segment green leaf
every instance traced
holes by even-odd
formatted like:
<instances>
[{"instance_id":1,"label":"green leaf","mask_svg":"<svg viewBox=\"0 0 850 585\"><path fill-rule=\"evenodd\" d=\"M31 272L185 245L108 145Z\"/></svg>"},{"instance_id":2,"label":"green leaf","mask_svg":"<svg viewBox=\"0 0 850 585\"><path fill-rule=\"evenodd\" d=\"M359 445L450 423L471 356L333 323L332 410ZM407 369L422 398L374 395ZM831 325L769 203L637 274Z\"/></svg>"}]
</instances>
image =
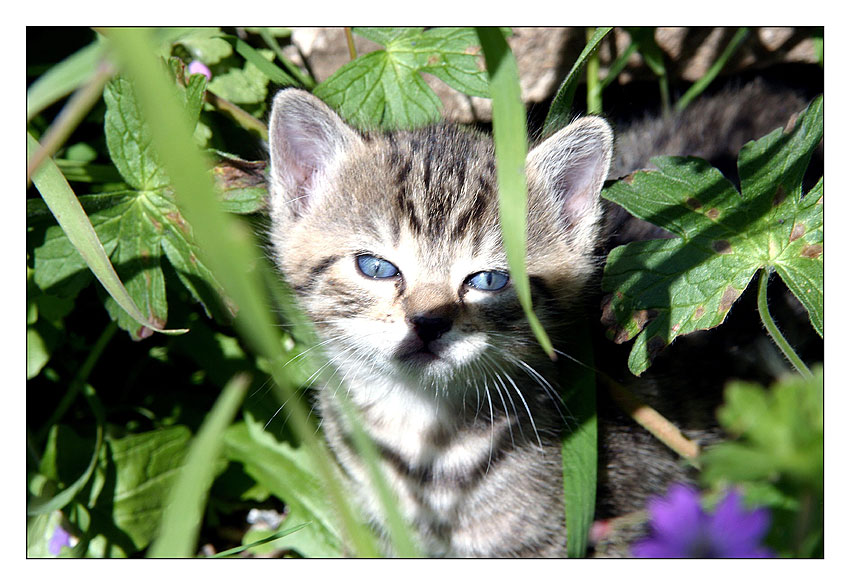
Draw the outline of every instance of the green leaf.
<instances>
[{"instance_id":1,"label":"green leaf","mask_svg":"<svg viewBox=\"0 0 850 585\"><path fill-rule=\"evenodd\" d=\"M216 473L216 462L220 453L225 430L231 422L244 398L250 379L244 375L237 375L226 386L192 442L184 464L181 468L174 486L170 493L161 524L159 536L151 548L148 557L184 558L193 556L209 491Z\"/></svg>"},{"instance_id":2,"label":"green leaf","mask_svg":"<svg viewBox=\"0 0 850 585\"><path fill-rule=\"evenodd\" d=\"M499 192L499 212L501 231L511 276L516 293L536 338L549 356L554 359L554 349L544 329L533 311L530 286L525 263L526 243L527 189L525 170L527 151L527 142L525 109L521 99L516 62L501 32L493 28L479 28L478 32L487 60L493 105L493 131Z\"/></svg>"},{"instance_id":3,"label":"green leaf","mask_svg":"<svg viewBox=\"0 0 850 585\"><path fill-rule=\"evenodd\" d=\"M156 535L160 519L166 504L168 492L184 460L191 436L190 431L181 425L168 428L109 440L109 457L104 463L103 473L107 473L107 466L114 466L115 474L114 485L109 485L109 477L103 477L110 489L102 492L98 498L98 509L110 513L114 525L128 536L137 550L146 547ZM104 504L109 506L108 510L103 509Z\"/></svg>"},{"instance_id":4,"label":"green leaf","mask_svg":"<svg viewBox=\"0 0 850 585\"><path fill-rule=\"evenodd\" d=\"M441 101L422 78L421 73L432 74L454 88L470 95L487 97L488 93L487 79L481 58L479 41L473 29L467 28L436 28L425 31L415 28L365 28L355 30L358 34L384 45L385 49L366 54L344 65L329 78L315 88L314 93L343 116L349 122L360 127L410 128L434 122L440 117Z\"/></svg>"},{"instance_id":5,"label":"green leaf","mask_svg":"<svg viewBox=\"0 0 850 585\"><path fill-rule=\"evenodd\" d=\"M602 196L625 207L632 214L668 230L677 238L636 242L614 249L608 256L602 283L603 289L613 293L603 311L603 321L609 326L608 335L618 344L636 337L629 359L629 370L638 375L648 368L655 354L680 335L718 326L759 268L774 268L806 307L816 330L822 335L823 311L823 225L822 182L803 198L801 191L802 178L811 153L823 134L822 98L817 98L803 114L790 134L778 130L743 147L739 156L740 192L716 170L700 159L671 157L652 159L659 171L639 172L605 189Z\"/></svg>"},{"instance_id":6,"label":"green leaf","mask_svg":"<svg viewBox=\"0 0 850 585\"><path fill-rule=\"evenodd\" d=\"M592 344L576 345L571 352L580 363L569 364L569 370L564 377L570 380L568 395L564 397L565 409L572 421L562 442L562 467L567 539L567 553L570 558L582 558L586 556L589 533L595 512L597 477L597 446L596 381L593 366ZM576 331L576 339L590 339L590 330L585 322Z\"/></svg>"},{"instance_id":7,"label":"green leaf","mask_svg":"<svg viewBox=\"0 0 850 585\"><path fill-rule=\"evenodd\" d=\"M256 50L247 43L236 37L231 36L227 36L223 38L233 46L240 55L245 58L248 64L245 69L246 73L250 72L252 67L262 74L265 78L280 86L299 86L298 82L272 62L274 55L273 51L262 50L260 51Z\"/></svg>"},{"instance_id":8,"label":"green leaf","mask_svg":"<svg viewBox=\"0 0 850 585\"><path fill-rule=\"evenodd\" d=\"M214 65L223 59L229 56L233 53L233 47L230 42L224 39L220 29L216 28L200 28L180 37L177 42L188 50L192 57L208 66Z\"/></svg>"},{"instance_id":9,"label":"green leaf","mask_svg":"<svg viewBox=\"0 0 850 585\"><path fill-rule=\"evenodd\" d=\"M278 442L262 428L262 424L246 413L246 420L229 428L225 435L225 456L229 459L243 464L246 472L258 482L296 511L304 521L312 521L324 546L341 552L341 540L336 528L335 515L325 494L316 471L307 453L286 443Z\"/></svg>"},{"instance_id":10,"label":"green leaf","mask_svg":"<svg viewBox=\"0 0 850 585\"><path fill-rule=\"evenodd\" d=\"M86 82L93 74L105 53L105 48L102 42L98 39L75 53L54 66L36 80L27 90L27 110L26 117L27 121L31 120L37 113L75 90Z\"/></svg>"},{"instance_id":11,"label":"green leaf","mask_svg":"<svg viewBox=\"0 0 850 585\"><path fill-rule=\"evenodd\" d=\"M86 215L77 198L52 160L46 160L33 175L33 181L57 220L69 242L113 298L131 317L136 323L155 331L174 333L183 332L178 330L169 331L162 329L164 321L157 321L155 315L142 312L119 278L89 219ZM48 253L48 259L65 258L78 265L79 260L65 243L55 241L61 237L54 228L51 238L56 245L52 256ZM44 290L44 268L39 266L39 254L36 250L36 282ZM28 134L28 156L40 147L36 140ZM63 267L59 271L68 270Z\"/></svg>"},{"instance_id":12,"label":"green leaf","mask_svg":"<svg viewBox=\"0 0 850 585\"><path fill-rule=\"evenodd\" d=\"M718 421L736 439L716 446L706 451L702 458L704 463L703 480L709 484L721 481L742 481L765 480L775 483L782 477L790 478L799 483L821 489L823 485L824 422L823 397L823 370L819 367L813 369L813 377L788 376L767 390L755 383L733 382L726 388L724 405L718 410Z\"/></svg>"},{"instance_id":13,"label":"green leaf","mask_svg":"<svg viewBox=\"0 0 850 585\"><path fill-rule=\"evenodd\" d=\"M104 130L110 157L124 179L132 188L139 190L153 190L165 188L168 184L168 180L152 149L150 137L134 96L131 82L123 76L118 76L108 83L104 91L104 98L106 109Z\"/></svg>"},{"instance_id":14,"label":"green leaf","mask_svg":"<svg viewBox=\"0 0 850 585\"><path fill-rule=\"evenodd\" d=\"M103 439L103 428L98 424L96 438L94 442L93 452L87 466L79 476L72 482L68 483L66 488L46 500L42 498L34 498L27 504L27 516L33 516L47 514L63 508L69 504L83 489L92 477L102 453L101 447ZM64 430L63 439L67 434L68 429L61 427L53 427L49 436L45 459L41 471L57 480L61 479L58 469L59 464L67 466L68 462L57 458L57 450L63 447L68 449L68 445L59 445L58 438ZM80 445L78 439L74 433L70 441Z\"/></svg>"},{"instance_id":15,"label":"green leaf","mask_svg":"<svg viewBox=\"0 0 850 585\"><path fill-rule=\"evenodd\" d=\"M544 124L544 134L548 135L556 131L568 123L572 114L571 108L575 92L581 78L581 73L590 57L598 47L602 40L613 27L598 27L588 42L559 88L551 105Z\"/></svg>"},{"instance_id":16,"label":"green leaf","mask_svg":"<svg viewBox=\"0 0 850 585\"><path fill-rule=\"evenodd\" d=\"M105 252L111 259L130 297L148 319L141 329L136 319L112 298L106 300L106 308L119 325L137 339L147 336L151 330L163 327L167 319L167 303L161 262L163 254L175 268L180 279L195 299L204 305L208 312L216 312L221 289L210 271L202 261L191 230L172 198L168 179L151 146L150 134L139 110L134 89L128 79L119 76L108 84L104 92L106 104L105 129L107 144L114 163L126 182L138 190L81 197L80 202L90 214L89 219ZM44 242L35 249L36 281L43 290L64 283L81 287L75 276L85 265L60 228L47 228ZM191 76L185 88L175 89L181 96L185 114L193 126L199 117L206 80L200 76Z\"/></svg>"}]
</instances>

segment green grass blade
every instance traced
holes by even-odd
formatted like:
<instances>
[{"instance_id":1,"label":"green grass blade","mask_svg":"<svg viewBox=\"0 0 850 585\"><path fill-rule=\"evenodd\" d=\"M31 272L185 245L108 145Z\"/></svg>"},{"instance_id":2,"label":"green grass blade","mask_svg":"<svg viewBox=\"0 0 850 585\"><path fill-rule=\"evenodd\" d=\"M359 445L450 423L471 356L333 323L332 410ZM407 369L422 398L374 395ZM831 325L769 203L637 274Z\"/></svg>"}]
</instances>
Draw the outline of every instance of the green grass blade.
<instances>
[{"instance_id":1,"label":"green grass blade","mask_svg":"<svg viewBox=\"0 0 850 585\"><path fill-rule=\"evenodd\" d=\"M249 269L258 262L258 246L240 222L224 213L218 204L208 170L210 166L201 155L192 138L192 130L187 122L174 90L154 56L149 29L115 29L103 32L113 41L128 74L134 80L145 119L149 125L153 143L174 189L177 202L192 228L205 261L237 309L236 324L242 336L257 353L268 360L276 383L286 393L292 428L311 455L340 517L354 553L364 556L376 556L377 549L374 538L367 528L356 520L334 474L326 447L317 440L306 409L284 374L281 359L280 334L272 324L268 308L270 304L264 293L257 271Z\"/></svg>"},{"instance_id":2,"label":"green grass blade","mask_svg":"<svg viewBox=\"0 0 850 585\"><path fill-rule=\"evenodd\" d=\"M235 547L218 553L212 556L211 558L223 558L230 557L255 547L272 542L298 531L307 526L310 523L302 523L295 526L277 532L269 536L242 546Z\"/></svg>"},{"instance_id":3,"label":"green grass blade","mask_svg":"<svg viewBox=\"0 0 850 585\"><path fill-rule=\"evenodd\" d=\"M54 66L32 83L27 90L27 111L26 118L28 122L37 114L44 109L69 94L91 77L101 59L105 53L103 44L98 40L81 49L69 57Z\"/></svg>"},{"instance_id":4,"label":"green grass blade","mask_svg":"<svg viewBox=\"0 0 850 585\"><path fill-rule=\"evenodd\" d=\"M593 367L593 357L592 344L574 344L575 359L580 363L569 364L570 395L564 397L566 409L574 423L562 441L562 464L566 527L567 531L567 553L570 558L581 558L586 555L589 531L594 517L597 479L597 426L596 403L596 378ZM585 321L578 329L575 339L590 339L590 329Z\"/></svg>"},{"instance_id":5,"label":"green grass blade","mask_svg":"<svg viewBox=\"0 0 850 585\"><path fill-rule=\"evenodd\" d=\"M748 28L743 27L738 29L736 33L721 55L712 65L704 75L692 85L678 101L675 106L676 111L682 111L712 82L750 33Z\"/></svg>"},{"instance_id":6,"label":"green grass blade","mask_svg":"<svg viewBox=\"0 0 850 585\"><path fill-rule=\"evenodd\" d=\"M232 45L236 51L249 62L255 66L274 83L283 86L293 86L300 87L301 83L288 74L282 69L265 58L247 43L237 37L229 36L221 37Z\"/></svg>"},{"instance_id":7,"label":"green grass blade","mask_svg":"<svg viewBox=\"0 0 850 585\"><path fill-rule=\"evenodd\" d=\"M161 329L142 314L117 275L89 219L62 173L51 159L46 159L33 174L33 182L70 241L94 274L114 300L136 321L152 330L169 334L186 333L186 329ZM27 154L29 158L41 148L37 140L27 132Z\"/></svg>"},{"instance_id":8,"label":"green grass blade","mask_svg":"<svg viewBox=\"0 0 850 585\"><path fill-rule=\"evenodd\" d=\"M477 28L485 56L490 78L490 89L493 111L493 132L495 145L501 229L513 285L533 331L539 342L550 358L554 359L555 355L551 341L533 311L530 286L525 264L526 246L527 190L525 171L525 162L527 154L527 138L525 110L521 99L516 62L500 30L496 28Z\"/></svg>"},{"instance_id":9,"label":"green grass blade","mask_svg":"<svg viewBox=\"0 0 850 585\"><path fill-rule=\"evenodd\" d=\"M544 123L544 135L551 134L568 123L571 115L572 104L576 89L580 80L581 73L590 56L598 47L602 40L614 27L598 27L588 42L559 88L553 101Z\"/></svg>"},{"instance_id":10,"label":"green grass blade","mask_svg":"<svg viewBox=\"0 0 850 585\"><path fill-rule=\"evenodd\" d=\"M35 501L27 505L27 516L33 516L50 513L63 508L69 504L74 498L88 483L100 459L103 442L103 427L105 423L105 417L102 406L96 396L92 387L87 384L83 384L83 393L95 415L96 421L96 434L94 450L88 466L81 476L65 489L46 501Z\"/></svg>"},{"instance_id":11,"label":"green grass blade","mask_svg":"<svg viewBox=\"0 0 850 585\"><path fill-rule=\"evenodd\" d=\"M184 463L172 488L160 525L160 534L149 550L149 557L173 557L182 558L194 556L208 493L214 479L216 468L215 463L222 449L225 430L232 421L242 402L249 385L250 378L244 374L235 376L225 387L191 444Z\"/></svg>"}]
</instances>

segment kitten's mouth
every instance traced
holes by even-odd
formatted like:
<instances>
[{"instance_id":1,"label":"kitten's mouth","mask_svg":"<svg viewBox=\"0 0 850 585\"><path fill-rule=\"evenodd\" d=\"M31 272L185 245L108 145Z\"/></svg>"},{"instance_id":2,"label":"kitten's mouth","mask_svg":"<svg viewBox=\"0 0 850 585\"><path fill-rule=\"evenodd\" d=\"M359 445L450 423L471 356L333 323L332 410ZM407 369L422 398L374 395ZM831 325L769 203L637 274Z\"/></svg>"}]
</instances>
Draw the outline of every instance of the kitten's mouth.
<instances>
[{"instance_id":1,"label":"kitten's mouth","mask_svg":"<svg viewBox=\"0 0 850 585\"><path fill-rule=\"evenodd\" d=\"M408 351L398 355L397 359L405 363L419 365L426 365L442 359L440 355L426 347L421 348L413 351Z\"/></svg>"},{"instance_id":2,"label":"kitten's mouth","mask_svg":"<svg viewBox=\"0 0 850 585\"><path fill-rule=\"evenodd\" d=\"M426 366L442 359L441 351L432 347L433 343L424 344L420 342L401 348L395 356L397 360L405 364L420 366Z\"/></svg>"}]
</instances>

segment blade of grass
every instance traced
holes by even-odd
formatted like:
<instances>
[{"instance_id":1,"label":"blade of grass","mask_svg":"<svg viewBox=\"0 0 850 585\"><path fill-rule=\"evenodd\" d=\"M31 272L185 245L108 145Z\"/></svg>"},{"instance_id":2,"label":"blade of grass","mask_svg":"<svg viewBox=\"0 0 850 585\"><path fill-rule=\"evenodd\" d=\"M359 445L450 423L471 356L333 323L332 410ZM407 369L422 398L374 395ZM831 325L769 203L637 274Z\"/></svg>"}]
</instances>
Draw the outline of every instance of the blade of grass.
<instances>
[{"instance_id":1,"label":"blade of grass","mask_svg":"<svg viewBox=\"0 0 850 585\"><path fill-rule=\"evenodd\" d=\"M271 32L267 27L259 27L259 33L264 42L274 51L278 59L284 66L289 74L296 78L305 89L311 90L315 87L316 83L310 76L304 73L285 56L279 44Z\"/></svg>"},{"instance_id":2,"label":"blade of grass","mask_svg":"<svg viewBox=\"0 0 850 585\"><path fill-rule=\"evenodd\" d=\"M587 91L587 114L601 114L602 110L601 93L601 85L599 77L599 60L597 51L592 51L588 56L586 67ZM589 27L586 31L588 43L592 42L596 31Z\"/></svg>"},{"instance_id":3,"label":"blade of grass","mask_svg":"<svg viewBox=\"0 0 850 585\"><path fill-rule=\"evenodd\" d=\"M222 38L233 46L237 53L255 66L274 83L283 86L301 86L299 82L266 58L247 43L235 36L223 36Z\"/></svg>"},{"instance_id":4,"label":"blade of grass","mask_svg":"<svg viewBox=\"0 0 850 585\"><path fill-rule=\"evenodd\" d=\"M113 74L112 64L102 61L96 68L95 72L87 83L78 89L68 101L42 138L40 150L28 156L27 171L27 179L28 185L34 171L38 168L45 159L53 155L67 139L91 109L101 98L104 87Z\"/></svg>"},{"instance_id":5,"label":"blade of grass","mask_svg":"<svg viewBox=\"0 0 850 585\"><path fill-rule=\"evenodd\" d=\"M565 125L569 122L574 95L580 79L580 75L590 56L598 47L604 37L611 31L613 27L598 27L588 42L559 88L553 101L544 123L544 135L549 135Z\"/></svg>"},{"instance_id":6,"label":"blade of grass","mask_svg":"<svg viewBox=\"0 0 850 585\"><path fill-rule=\"evenodd\" d=\"M712 65L700 79L695 82L675 104L675 111L683 111L715 78L748 36L749 32L749 28L743 27L738 29L736 33L721 55Z\"/></svg>"},{"instance_id":7,"label":"blade of grass","mask_svg":"<svg viewBox=\"0 0 850 585\"><path fill-rule=\"evenodd\" d=\"M493 110L493 130L499 191L499 206L501 230L513 285L533 331L544 351L554 360L555 354L552 344L533 310L530 286L525 264L526 246L527 190L525 171L525 162L527 154L527 138L525 109L521 99L516 62L501 31L496 28L481 27L477 30L485 56L490 79L490 92Z\"/></svg>"},{"instance_id":8,"label":"blade of grass","mask_svg":"<svg viewBox=\"0 0 850 585\"><path fill-rule=\"evenodd\" d=\"M103 442L103 432L105 421L105 416L103 407L90 384L83 384L82 391L95 416L96 426L96 434L94 450L88 466L81 476L66 488L46 501L34 501L27 504L27 516L33 516L50 513L63 508L68 505L89 481L97 465L101 455L101 449Z\"/></svg>"},{"instance_id":9,"label":"blade of grass","mask_svg":"<svg viewBox=\"0 0 850 585\"><path fill-rule=\"evenodd\" d=\"M90 78L105 53L103 43L98 40L81 49L69 57L52 67L31 84L27 91L27 110L26 117L27 123L38 113L72 92Z\"/></svg>"},{"instance_id":10,"label":"blade of grass","mask_svg":"<svg viewBox=\"0 0 850 585\"><path fill-rule=\"evenodd\" d=\"M279 531L269 536L247 544L222 551L210 557L211 558L223 558L230 557L263 544L269 543L289 535L302 529L307 526L310 522L305 522L290 528Z\"/></svg>"},{"instance_id":11,"label":"blade of grass","mask_svg":"<svg viewBox=\"0 0 850 585\"><path fill-rule=\"evenodd\" d=\"M244 374L237 374L227 384L193 440L185 459L169 495L169 500L164 510L160 526L160 534L151 546L148 556L155 558L185 558L194 556L209 490L214 480L216 468L215 463L222 449L224 432L238 411L250 383L250 377Z\"/></svg>"},{"instance_id":12,"label":"blade of grass","mask_svg":"<svg viewBox=\"0 0 850 585\"><path fill-rule=\"evenodd\" d=\"M567 553L570 558L582 558L586 555L589 533L595 510L597 478L597 438L596 383L592 343L574 344L574 363L570 364L567 375L569 380L569 394L564 397L565 408L574 422L563 439L561 449L565 520L567 536ZM576 339L590 339L590 330L587 322L578 323Z\"/></svg>"},{"instance_id":13,"label":"blade of grass","mask_svg":"<svg viewBox=\"0 0 850 585\"><path fill-rule=\"evenodd\" d=\"M334 473L326 447L317 440L306 408L287 380L281 360L280 334L273 325L268 310L269 304L256 271L248 269L262 260L257 258L258 245L236 219L228 216L217 205L208 163L203 159L192 138L192 130L186 121L174 91L153 55L149 29L113 29L101 31L113 41L128 74L135 82L143 112L149 125L154 145L172 183L178 204L194 232L205 260L238 310L235 323L246 342L271 365L274 380L287 396L286 402L293 430L312 457L342 522L342 528L354 553L363 556L377 556L377 545L370 531L356 519Z\"/></svg>"},{"instance_id":14,"label":"blade of grass","mask_svg":"<svg viewBox=\"0 0 850 585\"><path fill-rule=\"evenodd\" d=\"M627 48L609 67L606 77L601 81L599 91L603 91L620 73L625 67L632 54L637 50L638 46L636 42L632 41Z\"/></svg>"},{"instance_id":15,"label":"blade of grass","mask_svg":"<svg viewBox=\"0 0 850 585\"><path fill-rule=\"evenodd\" d=\"M32 178L42 197L72 244L80 254L93 273L116 302L136 321L154 331L170 334L186 333L187 329L162 329L145 317L137 306L117 275L89 219L62 173L51 159L47 159L35 171ZM29 158L41 148L37 140L27 132L27 153Z\"/></svg>"}]
</instances>

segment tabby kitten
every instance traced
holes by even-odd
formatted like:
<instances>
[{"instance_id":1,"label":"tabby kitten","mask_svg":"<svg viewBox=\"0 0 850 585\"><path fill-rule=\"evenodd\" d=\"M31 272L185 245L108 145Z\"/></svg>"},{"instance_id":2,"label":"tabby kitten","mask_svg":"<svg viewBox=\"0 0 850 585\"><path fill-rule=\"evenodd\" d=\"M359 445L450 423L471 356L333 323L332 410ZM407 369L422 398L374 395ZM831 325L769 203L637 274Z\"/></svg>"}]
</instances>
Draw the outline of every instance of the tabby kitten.
<instances>
[{"instance_id":1,"label":"tabby kitten","mask_svg":"<svg viewBox=\"0 0 850 585\"><path fill-rule=\"evenodd\" d=\"M320 100L303 91L287 88L276 95L269 125L271 239L279 266L317 330L328 361L318 399L325 434L357 501L377 528L383 528L382 512L336 399L343 392L351 401L380 453L382 469L426 555L456 557L566 556L560 441L574 422L559 399L571 379L558 370L571 360L549 361L531 332L511 282L500 233L493 143L486 134L445 124L412 131L363 134L351 128ZM528 179L527 260L535 311L558 349L570 352L570 343L589 343L571 329L576 311L600 311L585 304L600 266L599 244L629 237L653 237L659 235L626 220L621 209L603 213L600 192L612 162L612 130L604 119L584 116L531 149L525 165ZM649 494L663 492L668 481L685 479L687 472L675 455L616 410L601 402L598 516L615 516L640 508ZM695 391L706 375L684 390L674 376L632 380L632 391L647 400L664 399L664 412L692 438L712 440L713 409L723 382L711 383L711 392ZM705 131L704 119L689 113L662 128L641 135L637 158L617 157L615 174L624 174L659 153L684 154L662 144ZM754 116L760 90L744 89L745 101L715 100L711 128L732 131ZM698 343L688 355L689 342L680 342L671 360L693 371L716 372L717 356L711 355ZM721 363L740 363L727 355Z\"/></svg>"},{"instance_id":2,"label":"tabby kitten","mask_svg":"<svg viewBox=\"0 0 850 585\"><path fill-rule=\"evenodd\" d=\"M489 136L449 125L381 134L359 134L310 93L288 88L275 96L270 125L272 242L282 270L317 329L337 380L322 387L319 400L325 434L362 506L377 525L381 524L381 509L335 401L336 392L347 392L380 452L387 479L400 500L403 515L415 528L423 551L430 556L564 556L566 539L562 501L560 439L567 417L560 404L553 366L540 350L512 287L500 233L493 144ZM609 170L613 134L604 119L589 117L577 120L535 148L528 154L528 267L537 315L555 338L596 267L593 254L601 221L600 191Z\"/></svg>"}]
</instances>

